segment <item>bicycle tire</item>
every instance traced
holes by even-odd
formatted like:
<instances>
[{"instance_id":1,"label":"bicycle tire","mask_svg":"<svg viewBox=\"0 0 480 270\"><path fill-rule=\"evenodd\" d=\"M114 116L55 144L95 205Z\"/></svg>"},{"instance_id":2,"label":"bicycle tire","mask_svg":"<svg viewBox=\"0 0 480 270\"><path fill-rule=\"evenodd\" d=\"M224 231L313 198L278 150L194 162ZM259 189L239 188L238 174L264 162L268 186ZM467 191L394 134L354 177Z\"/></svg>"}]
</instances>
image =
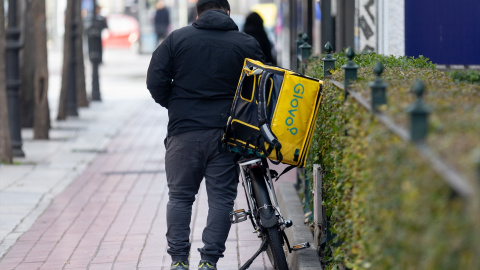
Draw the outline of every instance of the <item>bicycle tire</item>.
<instances>
[{"instance_id":1,"label":"bicycle tire","mask_svg":"<svg viewBox=\"0 0 480 270\"><path fill-rule=\"evenodd\" d=\"M267 254L272 265L276 270L288 270L288 264L286 260L285 252L282 243L282 237L277 227L273 227L268 229L266 237L267 237Z\"/></svg>"},{"instance_id":2,"label":"bicycle tire","mask_svg":"<svg viewBox=\"0 0 480 270\"><path fill-rule=\"evenodd\" d=\"M283 246L283 241L282 236L278 230L278 226L268 228L264 228L264 235L267 239L267 255L274 269L279 270L289 270ZM263 173L258 168L251 171L251 175L253 184L253 188L256 204L257 209L261 208L264 204L271 205L270 199L267 194L260 192L261 190L266 191L265 185L263 181L264 177ZM274 215L275 214L273 208L269 207L267 211ZM261 189L257 191L255 187Z\"/></svg>"}]
</instances>

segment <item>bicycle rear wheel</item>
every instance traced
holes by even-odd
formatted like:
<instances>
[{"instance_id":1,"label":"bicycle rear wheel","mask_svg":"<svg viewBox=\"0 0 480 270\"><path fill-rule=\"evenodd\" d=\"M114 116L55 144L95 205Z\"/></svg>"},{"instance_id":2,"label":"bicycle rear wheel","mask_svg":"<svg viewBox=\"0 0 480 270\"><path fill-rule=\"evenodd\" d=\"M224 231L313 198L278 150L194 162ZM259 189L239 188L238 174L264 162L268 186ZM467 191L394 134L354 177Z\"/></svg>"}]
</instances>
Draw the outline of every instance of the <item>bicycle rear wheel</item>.
<instances>
[{"instance_id":1,"label":"bicycle rear wheel","mask_svg":"<svg viewBox=\"0 0 480 270\"><path fill-rule=\"evenodd\" d=\"M266 235L268 244L267 246L267 254L272 265L276 270L289 270L288 265L286 260L285 251L282 244L282 237L277 227L269 228Z\"/></svg>"},{"instance_id":2,"label":"bicycle rear wheel","mask_svg":"<svg viewBox=\"0 0 480 270\"><path fill-rule=\"evenodd\" d=\"M275 211L272 205L265 182L265 177L260 168L254 168L250 171L250 175L252 182L252 187L255 199L256 208L262 216L270 221L267 222L275 222L275 226L268 228L263 227L264 234L263 237L267 239L267 254L272 265L277 270L288 270L288 266L283 245L283 241L282 236L278 228L278 221L275 215ZM257 224L262 224L260 217Z\"/></svg>"}]
</instances>

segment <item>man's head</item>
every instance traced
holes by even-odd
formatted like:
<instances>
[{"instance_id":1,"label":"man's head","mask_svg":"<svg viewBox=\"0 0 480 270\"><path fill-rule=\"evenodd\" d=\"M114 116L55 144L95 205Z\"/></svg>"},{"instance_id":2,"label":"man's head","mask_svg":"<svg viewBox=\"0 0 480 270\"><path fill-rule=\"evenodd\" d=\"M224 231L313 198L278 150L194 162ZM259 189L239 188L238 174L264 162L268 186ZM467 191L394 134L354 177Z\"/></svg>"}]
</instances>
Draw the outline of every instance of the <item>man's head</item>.
<instances>
[{"instance_id":1,"label":"man's head","mask_svg":"<svg viewBox=\"0 0 480 270\"><path fill-rule=\"evenodd\" d=\"M204 12L208 10L215 9L220 9L225 11L230 14L230 6L228 0L198 0L196 7L198 16L199 16Z\"/></svg>"}]
</instances>

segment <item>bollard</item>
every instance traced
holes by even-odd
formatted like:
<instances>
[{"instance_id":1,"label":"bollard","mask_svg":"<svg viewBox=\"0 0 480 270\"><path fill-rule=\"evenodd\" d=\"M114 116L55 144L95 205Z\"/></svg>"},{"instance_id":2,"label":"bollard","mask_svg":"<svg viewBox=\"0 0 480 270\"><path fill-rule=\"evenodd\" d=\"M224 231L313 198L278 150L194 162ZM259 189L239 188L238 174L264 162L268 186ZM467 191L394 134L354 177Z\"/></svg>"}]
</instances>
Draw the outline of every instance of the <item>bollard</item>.
<instances>
[{"instance_id":1,"label":"bollard","mask_svg":"<svg viewBox=\"0 0 480 270\"><path fill-rule=\"evenodd\" d=\"M384 70L383 65L381 62L377 62L377 63L374 68L374 72L377 76L377 78L372 82L368 85L371 87L371 107L372 111L376 111L378 106L388 103L386 101L386 89L388 85L382 80L381 76Z\"/></svg>"},{"instance_id":2,"label":"bollard","mask_svg":"<svg viewBox=\"0 0 480 270\"><path fill-rule=\"evenodd\" d=\"M357 80L357 71L359 68L359 66L355 64L353 60L355 56L354 50L350 47L349 47L346 55L349 59L346 64L341 67L345 70L345 95L344 97L345 101L348 95L348 87L350 83Z\"/></svg>"},{"instance_id":3,"label":"bollard","mask_svg":"<svg viewBox=\"0 0 480 270\"><path fill-rule=\"evenodd\" d=\"M430 108L424 104L423 99L423 95L425 90L425 86L423 81L417 80L413 88L413 90L416 96L416 100L406 109L410 114L410 131L411 141L416 142L420 142L424 140L427 134L428 128L428 116L430 112Z\"/></svg>"},{"instance_id":4,"label":"bollard","mask_svg":"<svg viewBox=\"0 0 480 270\"><path fill-rule=\"evenodd\" d=\"M325 57L321 59L324 63L324 78L331 76L331 72L330 71L335 69L335 63L336 59L330 54L333 52L333 48L329 42L327 42L324 48L326 55Z\"/></svg>"},{"instance_id":5,"label":"bollard","mask_svg":"<svg viewBox=\"0 0 480 270\"><path fill-rule=\"evenodd\" d=\"M12 153L13 157L24 157L25 155L22 149L23 142L22 142L20 122L19 99L19 87L21 83L20 78L19 53L22 46L20 39L21 32L17 22L17 0L8 0L8 26L6 32L6 78L7 98L8 110L9 126L11 139Z\"/></svg>"},{"instance_id":6,"label":"bollard","mask_svg":"<svg viewBox=\"0 0 480 270\"><path fill-rule=\"evenodd\" d=\"M303 44L299 46L299 48L301 52L300 57L302 65L302 74L305 75L305 71L309 57L310 59L312 46L307 42L308 38L307 34L304 34L303 37Z\"/></svg>"}]
</instances>

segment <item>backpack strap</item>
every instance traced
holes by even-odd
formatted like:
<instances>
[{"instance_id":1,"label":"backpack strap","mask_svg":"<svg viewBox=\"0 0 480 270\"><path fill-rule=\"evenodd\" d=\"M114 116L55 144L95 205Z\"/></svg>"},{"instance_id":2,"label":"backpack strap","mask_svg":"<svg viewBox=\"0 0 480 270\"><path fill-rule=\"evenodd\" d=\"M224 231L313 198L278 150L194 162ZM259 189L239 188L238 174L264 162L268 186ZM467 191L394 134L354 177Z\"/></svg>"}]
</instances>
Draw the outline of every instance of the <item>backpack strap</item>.
<instances>
[{"instance_id":1,"label":"backpack strap","mask_svg":"<svg viewBox=\"0 0 480 270\"><path fill-rule=\"evenodd\" d=\"M292 165L290 165L284 169L280 174L277 174L276 171L272 170L269 171L273 171L273 172L278 175L272 177L276 178L275 179L275 181L279 181L278 180L281 176L285 174L294 168L296 168L296 166ZM264 169L269 170L269 166L267 161L266 158L262 158L262 164ZM275 164L275 162L271 160L269 161L273 163L272 164L278 165L279 164Z\"/></svg>"},{"instance_id":2,"label":"backpack strap","mask_svg":"<svg viewBox=\"0 0 480 270\"><path fill-rule=\"evenodd\" d=\"M229 115L230 113L228 112L227 114L228 118L227 123L223 128L223 134L219 141L218 148L219 152L223 152L227 150L228 148L227 144L229 139L231 136L231 123L232 119Z\"/></svg>"},{"instance_id":3,"label":"backpack strap","mask_svg":"<svg viewBox=\"0 0 480 270\"><path fill-rule=\"evenodd\" d=\"M282 156L280 150L282 146L281 144L271 130L268 124L267 113L266 87L268 81L273 75L271 72L264 71L259 83L258 100L258 118L260 131L263 137L267 143L274 146L277 152L277 159Z\"/></svg>"},{"instance_id":4,"label":"backpack strap","mask_svg":"<svg viewBox=\"0 0 480 270\"><path fill-rule=\"evenodd\" d=\"M279 181L278 180L280 177L294 168L296 168L296 166L292 165L291 165L287 167L282 171L282 173L278 175L275 179L275 181Z\"/></svg>"}]
</instances>

